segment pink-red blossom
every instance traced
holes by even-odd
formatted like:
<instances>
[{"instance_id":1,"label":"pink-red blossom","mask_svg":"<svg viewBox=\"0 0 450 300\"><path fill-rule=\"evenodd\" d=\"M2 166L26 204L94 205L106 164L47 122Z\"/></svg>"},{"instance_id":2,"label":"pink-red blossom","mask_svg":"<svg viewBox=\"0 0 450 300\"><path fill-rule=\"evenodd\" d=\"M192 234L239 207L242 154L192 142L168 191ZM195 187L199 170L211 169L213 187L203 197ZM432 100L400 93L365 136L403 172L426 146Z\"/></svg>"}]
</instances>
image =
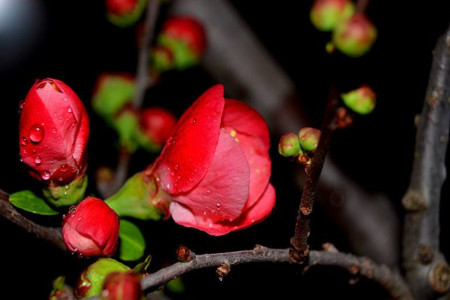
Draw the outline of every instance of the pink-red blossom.
<instances>
[{"instance_id":1,"label":"pink-red blossom","mask_svg":"<svg viewBox=\"0 0 450 300\"><path fill-rule=\"evenodd\" d=\"M88 257L97 256L112 256L116 249L118 241L119 227L119 219L116 213L102 200L92 197L87 197L76 207L71 209L69 213L64 218L62 226L62 231L64 242L69 251Z\"/></svg>"},{"instance_id":2,"label":"pink-red blossom","mask_svg":"<svg viewBox=\"0 0 450 300\"><path fill-rule=\"evenodd\" d=\"M87 167L86 156L86 150L89 134L89 119L83 104L73 90L61 81L48 78L36 82L29 91L25 100L21 105L21 114L19 128L19 144L21 160L30 168L30 174L40 180L58 185L65 185L83 176Z\"/></svg>"},{"instance_id":3,"label":"pink-red blossom","mask_svg":"<svg viewBox=\"0 0 450 300\"><path fill-rule=\"evenodd\" d=\"M171 200L169 209L175 222L183 226L196 228L212 235L223 235L235 230L242 229L264 220L270 213L275 203L275 190L269 182L271 171L271 161L268 153L270 140L266 122L254 109L239 100L223 99L223 86L216 85L205 92L183 115L178 122L172 135L167 141L159 158L145 173L149 176L154 176L164 191L170 195Z\"/></svg>"}]
</instances>

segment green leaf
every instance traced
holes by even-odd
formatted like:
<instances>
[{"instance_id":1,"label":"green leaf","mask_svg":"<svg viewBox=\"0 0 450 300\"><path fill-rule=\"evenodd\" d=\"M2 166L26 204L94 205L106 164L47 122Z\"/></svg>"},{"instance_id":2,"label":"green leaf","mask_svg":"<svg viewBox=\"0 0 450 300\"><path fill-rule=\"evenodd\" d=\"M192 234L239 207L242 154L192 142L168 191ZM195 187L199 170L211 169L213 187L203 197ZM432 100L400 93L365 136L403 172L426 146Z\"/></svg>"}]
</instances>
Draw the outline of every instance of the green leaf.
<instances>
[{"instance_id":1,"label":"green leaf","mask_svg":"<svg viewBox=\"0 0 450 300\"><path fill-rule=\"evenodd\" d=\"M140 263L139 263L133 268L134 272L139 273L146 273L149 266L151 262L152 258L151 254L150 256L149 254L144 261Z\"/></svg>"},{"instance_id":2,"label":"green leaf","mask_svg":"<svg viewBox=\"0 0 450 300\"><path fill-rule=\"evenodd\" d=\"M11 194L8 201L16 207L29 212L42 215L58 215L59 212L50 207L48 203L44 200L36 196L32 191L28 190L24 190Z\"/></svg>"},{"instance_id":3,"label":"green leaf","mask_svg":"<svg viewBox=\"0 0 450 300\"><path fill-rule=\"evenodd\" d=\"M140 230L137 226L130 222L126 220L120 220L119 238L121 242L120 247L120 259L127 261L134 261L140 259L144 255L145 247L145 240Z\"/></svg>"},{"instance_id":4,"label":"green leaf","mask_svg":"<svg viewBox=\"0 0 450 300\"><path fill-rule=\"evenodd\" d=\"M185 287L183 282L181 278L178 277L171 280L166 284L166 288L171 292L179 294L184 292L185 291Z\"/></svg>"}]
</instances>

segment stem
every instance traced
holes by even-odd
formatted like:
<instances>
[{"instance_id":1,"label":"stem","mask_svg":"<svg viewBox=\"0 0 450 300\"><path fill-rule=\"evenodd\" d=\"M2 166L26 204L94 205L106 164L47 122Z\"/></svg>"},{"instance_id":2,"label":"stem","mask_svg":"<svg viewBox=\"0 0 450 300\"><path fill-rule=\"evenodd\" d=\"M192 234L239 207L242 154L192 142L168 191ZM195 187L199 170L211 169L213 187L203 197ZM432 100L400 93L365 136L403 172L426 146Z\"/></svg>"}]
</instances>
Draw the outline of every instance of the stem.
<instances>
[{"instance_id":1,"label":"stem","mask_svg":"<svg viewBox=\"0 0 450 300\"><path fill-rule=\"evenodd\" d=\"M45 240L53 244L63 251L68 251L63 241L61 232L61 228L57 228L47 227L39 225L28 219L19 213L8 201L9 195L0 189L0 216L9 221L15 224L30 233L34 234L38 238Z\"/></svg>"},{"instance_id":2,"label":"stem","mask_svg":"<svg viewBox=\"0 0 450 300\"><path fill-rule=\"evenodd\" d=\"M150 291L175 278L192 271L199 269L215 267L223 268L225 265L227 270L233 265L261 262L282 263L292 263L289 249L273 249L257 245L253 250L247 250L231 252L198 255L192 254L192 260L185 262L178 262L148 275L141 282L143 290ZM322 251L311 251L310 255L309 266L316 266L318 265L339 267L347 270L352 274L361 276L378 283L391 295L393 299L413 299L407 286L399 275L394 273L387 267L383 265L378 265L369 259L358 257L353 255L336 252ZM98 297L92 297L87 300L93 300L98 299ZM219 273L219 269L215 272L222 276L226 274Z\"/></svg>"},{"instance_id":3,"label":"stem","mask_svg":"<svg viewBox=\"0 0 450 300\"><path fill-rule=\"evenodd\" d=\"M108 198L118 191L121 187L127 178L129 165L130 161L131 155L127 149L121 148L119 152L118 162L114 173L114 177L109 181L105 181L97 180L97 189L104 199Z\"/></svg>"},{"instance_id":4,"label":"stem","mask_svg":"<svg viewBox=\"0 0 450 300\"><path fill-rule=\"evenodd\" d=\"M137 73L137 77L136 81L137 87L136 96L133 103L135 107L139 109L142 105L144 99L145 93L151 81L148 70L149 66L149 46L151 45L154 34L155 25L159 11L159 0L148 0L144 29L143 37L140 45L138 57Z\"/></svg>"},{"instance_id":5,"label":"stem","mask_svg":"<svg viewBox=\"0 0 450 300\"><path fill-rule=\"evenodd\" d=\"M361 14L365 14L365 12L370 1L371 0L358 0L356 4L355 13Z\"/></svg>"},{"instance_id":6,"label":"stem","mask_svg":"<svg viewBox=\"0 0 450 300\"><path fill-rule=\"evenodd\" d=\"M316 198L317 187L321 173L329 147L329 143L334 127L335 115L339 99L336 89L332 86L330 93L326 111L321 130L321 135L317 149L310 165L305 168L306 175L305 184L301 199L295 227L295 235L291 239L291 257L296 262L301 262L305 260L309 253L308 237L310 233L309 217L313 210L313 206Z\"/></svg>"},{"instance_id":7,"label":"stem","mask_svg":"<svg viewBox=\"0 0 450 300\"><path fill-rule=\"evenodd\" d=\"M450 26L445 35L440 38L436 46L425 101L421 115L416 137L415 158L409 187L402 201L406 213L404 225L403 250L404 267L406 272L406 279L419 299L431 299L436 298L437 294L446 293L450 287L450 268L439 249L439 211L442 185L446 177L445 160L448 141L450 120Z\"/></svg>"}]
</instances>

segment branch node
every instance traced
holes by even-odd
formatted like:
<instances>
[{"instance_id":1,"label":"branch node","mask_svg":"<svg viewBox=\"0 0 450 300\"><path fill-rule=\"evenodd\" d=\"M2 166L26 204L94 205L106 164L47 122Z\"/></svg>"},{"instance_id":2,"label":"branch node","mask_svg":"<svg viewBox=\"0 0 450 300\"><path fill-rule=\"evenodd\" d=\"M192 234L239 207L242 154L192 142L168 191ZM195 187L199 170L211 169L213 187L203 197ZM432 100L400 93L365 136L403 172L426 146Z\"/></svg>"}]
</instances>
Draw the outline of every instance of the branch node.
<instances>
[{"instance_id":1,"label":"branch node","mask_svg":"<svg viewBox=\"0 0 450 300\"><path fill-rule=\"evenodd\" d=\"M334 253L338 253L339 252L337 248L331 243L326 243L322 244L323 251L324 250L328 252Z\"/></svg>"},{"instance_id":2,"label":"branch node","mask_svg":"<svg viewBox=\"0 0 450 300\"><path fill-rule=\"evenodd\" d=\"M222 263L216 270L216 274L217 274L220 281L222 281L224 277L228 275L231 269L231 268L230 264L225 262L226 263Z\"/></svg>"},{"instance_id":3,"label":"branch node","mask_svg":"<svg viewBox=\"0 0 450 300\"><path fill-rule=\"evenodd\" d=\"M445 262L440 262L431 269L428 276L428 280L430 284L434 291L438 293L443 293L441 294L448 292L450 288L450 266Z\"/></svg>"},{"instance_id":4,"label":"branch node","mask_svg":"<svg viewBox=\"0 0 450 300\"><path fill-rule=\"evenodd\" d=\"M178 247L176 252L177 258L180 262L189 262L195 259L195 253L193 252L187 247L183 245L182 245Z\"/></svg>"},{"instance_id":5,"label":"branch node","mask_svg":"<svg viewBox=\"0 0 450 300\"><path fill-rule=\"evenodd\" d=\"M402 204L406 211L411 212L416 212L421 211L427 209L427 202L425 197L420 193L417 191L411 190L406 193L402 200Z\"/></svg>"},{"instance_id":6,"label":"branch node","mask_svg":"<svg viewBox=\"0 0 450 300\"><path fill-rule=\"evenodd\" d=\"M431 263L434 257L434 251L429 246L422 244L420 246L419 244L418 254L419 260L425 265Z\"/></svg>"}]
</instances>

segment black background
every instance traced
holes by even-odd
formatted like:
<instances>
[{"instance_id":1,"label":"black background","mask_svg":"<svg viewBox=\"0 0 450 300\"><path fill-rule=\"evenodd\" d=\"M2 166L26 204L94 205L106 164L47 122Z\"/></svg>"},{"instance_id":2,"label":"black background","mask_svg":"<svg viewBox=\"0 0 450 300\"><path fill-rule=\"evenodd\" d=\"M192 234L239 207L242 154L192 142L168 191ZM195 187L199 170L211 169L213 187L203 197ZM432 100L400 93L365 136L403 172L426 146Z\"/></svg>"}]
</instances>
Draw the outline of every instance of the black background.
<instances>
[{"instance_id":1,"label":"black background","mask_svg":"<svg viewBox=\"0 0 450 300\"><path fill-rule=\"evenodd\" d=\"M439 35L444 32L449 23L450 5L448 1L372 1L367 12L378 28L379 37L372 51L363 58L351 59L337 55L337 71L331 73L329 66L330 60L323 49L330 35L315 30L309 22L308 14L312 1L234 1L232 3L277 60L293 79L300 97L315 125L320 124L328 87L332 77L344 86L352 87L366 82L372 85L378 96L377 108L371 116L355 119L355 126L333 136L330 155L348 175L370 191L387 194L402 215L399 203L408 185L413 155L414 134L414 116L420 112L425 93L432 56L432 50ZM89 192L94 193L93 173L99 165L114 165L116 156L115 135L91 110L89 103L96 76L105 71L120 71L135 72L137 56L135 29L119 29L108 23L105 17L103 1L65 1L47 0L38 2L42 5L41 17L36 24L42 24L39 41L26 44L23 52L0 52L4 57L0 59L1 117L2 140L0 187L8 192L29 188L39 190L39 185L28 176L18 157L18 105L36 78L51 77L61 79L75 90L87 107L91 120L92 134L89 145ZM284 265L259 264L233 267L229 276L221 283L212 269L200 270L185 276L186 291L184 295L171 297L178 299L226 299L232 297L267 298L273 293L279 298L292 298L319 299L337 295L352 299L383 299L386 295L372 283L362 280L355 285L348 285L350 277L346 271L321 267L313 268L303 276L297 267ZM169 220L165 222L137 222L146 233L149 253L155 258L150 270L175 261L174 251L179 244L187 245L195 252L202 253L252 248L257 243L272 247L286 247L293 230L300 193L293 184L293 168L288 160L280 158L276 152L277 135L272 135L273 182L277 191L277 203L271 216L264 222L246 230L221 237L212 237L196 230L183 228ZM70 284L74 283L79 273L91 261L81 260L61 252L45 242L38 240L1 219L1 253L3 267L1 299L46 299L51 287L51 281L59 275L66 275ZM179 116L202 92L215 83L200 66L181 73L164 74L160 85L147 93L145 105L159 104L171 109ZM311 238L314 249L324 242L333 242L341 250L350 251L344 236L317 205L312 221L313 231ZM443 191L441 240L444 254L449 255L447 213L449 208L447 183ZM143 170L155 157L139 150L132 160L131 173ZM26 34L9 39L0 36L0 49L15 38L24 41L29 38ZM59 218L36 219L45 224L59 224ZM25 26L25 20L13 19L14 26Z\"/></svg>"}]
</instances>

